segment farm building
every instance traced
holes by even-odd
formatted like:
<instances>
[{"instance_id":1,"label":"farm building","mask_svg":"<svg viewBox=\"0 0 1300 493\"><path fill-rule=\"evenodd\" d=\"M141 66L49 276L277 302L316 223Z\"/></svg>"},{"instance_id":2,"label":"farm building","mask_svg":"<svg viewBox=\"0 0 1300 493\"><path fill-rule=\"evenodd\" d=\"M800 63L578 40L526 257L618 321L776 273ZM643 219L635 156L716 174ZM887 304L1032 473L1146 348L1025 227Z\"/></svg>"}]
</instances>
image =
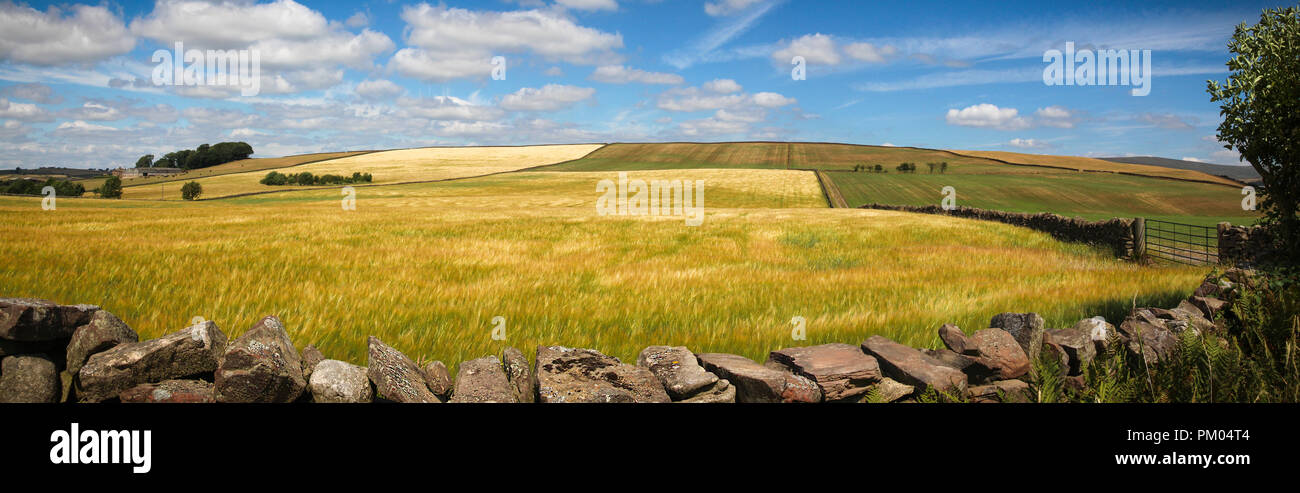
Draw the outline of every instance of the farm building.
<instances>
[{"instance_id":1,"label":"farm building","mask_svg":"<svg viewBox=\"0 0 1300 493\"><path fill-rule=\"evenodd\" d=\"M169 176L183 173L185 170L178 168L153 167L151 168L129 168L127 169L119 168L113 171L112 174L121 178L134 178L154 176Z\"/></svg>"}]
</instances>

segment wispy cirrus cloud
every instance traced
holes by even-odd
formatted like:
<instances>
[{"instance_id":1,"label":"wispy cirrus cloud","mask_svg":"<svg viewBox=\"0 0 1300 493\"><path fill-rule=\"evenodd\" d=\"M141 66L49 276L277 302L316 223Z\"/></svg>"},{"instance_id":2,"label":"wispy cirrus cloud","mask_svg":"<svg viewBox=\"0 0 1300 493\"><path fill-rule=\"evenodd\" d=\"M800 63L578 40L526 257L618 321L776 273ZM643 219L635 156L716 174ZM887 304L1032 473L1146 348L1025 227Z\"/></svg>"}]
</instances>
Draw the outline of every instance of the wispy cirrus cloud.
<instances>
[{"instance_id":1,"label":"wispy cirrus cloud","mask_svg":"<svg viewBox=\"0 0 1300 493\"><path fill-rule=\"evenodd\" d=\"M757 58L765 56L771 51L769 46L754 46L723 50L723 46L752 28L764 17L781 4L785 0L766 0L757 2L744 2L747 9L740 14L724 18L689 45L666 53L661 57L665 63L678 69L684 69L700 63L732 60L746 58Z\"/></svg>"}]
</instances>

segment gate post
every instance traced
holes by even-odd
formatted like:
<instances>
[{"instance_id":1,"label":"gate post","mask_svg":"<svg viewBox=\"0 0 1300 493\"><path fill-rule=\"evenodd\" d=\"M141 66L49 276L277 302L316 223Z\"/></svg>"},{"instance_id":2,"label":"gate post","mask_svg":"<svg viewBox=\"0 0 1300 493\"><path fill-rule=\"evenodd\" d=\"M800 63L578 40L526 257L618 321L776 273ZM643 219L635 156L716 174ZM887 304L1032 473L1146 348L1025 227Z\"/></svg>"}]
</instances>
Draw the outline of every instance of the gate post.
<instances>
[{"instance_id":1,"label":"gate post","mask_svg":"<svg viewBox=\"0 0 1300 493\"><path fill-rule=\"evenodd\" d=\"M1139 217L1135 217L1132 223L1132 228L1133 246L1132 259L1136 260L1142 258L1145 254L1146 247L1145 232L1145 218Z\"/></svg>"}]
</instances>

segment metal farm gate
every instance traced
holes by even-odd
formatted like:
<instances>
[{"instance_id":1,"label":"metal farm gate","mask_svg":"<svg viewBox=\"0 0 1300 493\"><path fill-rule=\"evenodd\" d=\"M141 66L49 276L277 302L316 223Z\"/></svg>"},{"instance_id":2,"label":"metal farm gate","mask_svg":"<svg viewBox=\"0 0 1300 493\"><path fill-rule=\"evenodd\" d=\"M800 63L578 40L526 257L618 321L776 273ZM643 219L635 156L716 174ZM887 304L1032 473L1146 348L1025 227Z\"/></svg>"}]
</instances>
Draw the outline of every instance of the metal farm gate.
<instances>
[{"instance_id":1,"label":"metal farm gate","mask_svg":"<svg viewBox=\"0 0 1300 493\"><path fill-rule=\"evenodd\" d=\"M1217 227L1186 224L1143 218L1139 218L1145 225L1139 229L1143 235L1138 240L1147 255L1154 259L1193 265L1216 264L1219 260Z\"/></svg>"}]
</instances>

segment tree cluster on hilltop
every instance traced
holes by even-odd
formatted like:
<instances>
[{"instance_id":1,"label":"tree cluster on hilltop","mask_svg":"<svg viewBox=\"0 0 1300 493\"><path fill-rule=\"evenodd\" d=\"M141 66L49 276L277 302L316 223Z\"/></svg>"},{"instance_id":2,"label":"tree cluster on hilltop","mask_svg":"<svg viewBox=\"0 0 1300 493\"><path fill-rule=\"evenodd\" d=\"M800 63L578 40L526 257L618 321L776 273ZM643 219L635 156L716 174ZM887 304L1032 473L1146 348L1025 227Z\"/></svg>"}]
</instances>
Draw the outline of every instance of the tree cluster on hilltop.
<instances>
[{"instance_id":1,"label":"tree cluster on hilltop","mask_svg":"<svg viewBox=\"0 0 1300 493\"><path fill-rule=\"evenodd\" d=\"M155 160L153 155L142 156L135 165L136 168L147 168L151 167L164 168L199 169L235 161L246 159L254 153L252 147L244 142L222 142L215 144L203 144L192 150L181 150L169 153Z\"/></svg>"}]
</instances>

